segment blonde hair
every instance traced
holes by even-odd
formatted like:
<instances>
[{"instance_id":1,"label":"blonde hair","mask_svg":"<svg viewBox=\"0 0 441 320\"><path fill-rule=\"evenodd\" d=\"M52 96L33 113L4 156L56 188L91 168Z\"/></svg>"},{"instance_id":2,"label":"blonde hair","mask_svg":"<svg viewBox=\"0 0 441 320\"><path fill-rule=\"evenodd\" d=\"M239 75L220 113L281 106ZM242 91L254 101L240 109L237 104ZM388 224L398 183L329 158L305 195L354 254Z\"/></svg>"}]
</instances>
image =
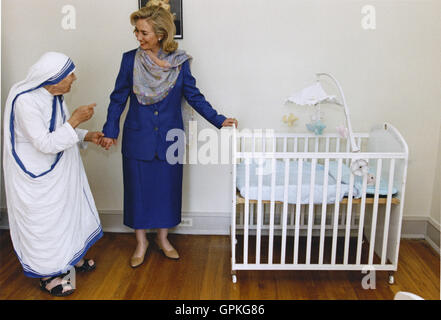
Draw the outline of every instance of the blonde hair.
<instances>
[{"instance_id":1,"label":"blonde hair","mask_svg":"<svg viewBox=\"0 0 441 320\"><path fill-rule=\"evenodd\" d=\"M141 19L145 19L150 22L156 35L163 39L160 43L161 47L165 52L170 53L176 51L178 47L178 43L174 39L176 32L176 28L174 22L174 16L170 10L169 0L150 0L146 5L139 10L131 14L130 19L132 25L136 25L136 22Z\"/></svg>"}]
</instances>

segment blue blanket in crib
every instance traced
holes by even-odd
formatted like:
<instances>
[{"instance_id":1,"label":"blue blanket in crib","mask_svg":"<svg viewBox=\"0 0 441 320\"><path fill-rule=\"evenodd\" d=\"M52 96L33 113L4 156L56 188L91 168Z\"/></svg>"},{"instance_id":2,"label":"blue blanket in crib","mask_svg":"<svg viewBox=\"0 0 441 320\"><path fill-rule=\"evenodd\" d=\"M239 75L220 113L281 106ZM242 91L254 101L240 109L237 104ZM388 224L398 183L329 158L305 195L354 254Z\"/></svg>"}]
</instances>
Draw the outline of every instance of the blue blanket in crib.
<instances>
[{"instance_id":1,"label":"blue blanket in crib","mask_svg":"<svg viewBox=\"0 0 441 320\"><path fill-rule=\"evenodd\" d=\"M346 165L342 162L342 183L349 185L350 181L351 169ZM329 166L329 175L332 175L337 180L338 168L338 161L330 161ZM363 180L363 177L357 176L354 175L354 186L357 190L357 193L360 193L360 198L361 196ZM380 179L379 191L379 195L385 196L388 192L388 182L382 179ZM373 185L367 185L366 193L369 195L375 195L375 184ZM375 176L375 169L369 166L369 173ZM392 185L392 194L397 193L397 189Z\"/></svg>"},{"instance_id":2,"label":"blue blanket in crib","mask_svg":"<svg viewBox=\"0 0 441 320\"><path fill-rule=\"evenodd\" d=\"M324 196L324 166L316 163L315 178L312 194L310 191L311 177L311 162L303 161L300 197L300 204L308 204L312 200L313 204L329 203L331 204L336 202L336 197L340 201L349 194L349 185L350 169L343 163L342 170L342 181L339 194L337 196L337 185L336 183L338 163L330 160L327 187L327 192ZM261 200L271 200L271 178L272 160L266 159L260 166L257 161L252 161L249 166L249 199L258 200L258 183L259 175L262 174L262 189ZM289 161L289 173L288 190L287 194L288 202L293 204L297 203L298 175L298 161ZM274 200L284 202L285 164L283 160L276 160ZM246 197L245 170L245 163L243 162L237 165L237 174L236 185L242 197ZM355 176L353 192L353 198L359 198L362 196L362 177ZM380 180L379 195L387 195L388 188L387 184ZM375 186L367 186L367 194L375 194ZM392 194L397 192L396 188L393 188Z\"/></svg>"}]
</instances>

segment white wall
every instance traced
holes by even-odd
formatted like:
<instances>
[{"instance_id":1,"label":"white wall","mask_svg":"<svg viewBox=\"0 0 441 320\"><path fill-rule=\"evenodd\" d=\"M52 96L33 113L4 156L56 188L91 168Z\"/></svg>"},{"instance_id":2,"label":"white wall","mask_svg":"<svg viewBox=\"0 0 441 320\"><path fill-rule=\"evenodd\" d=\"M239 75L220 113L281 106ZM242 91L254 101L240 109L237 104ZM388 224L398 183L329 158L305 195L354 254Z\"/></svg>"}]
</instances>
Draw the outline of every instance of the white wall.
<instances>
[{"instance_id":1,"label":"white wall","mask_svg":"<svg viewBox=\"0 0 441 320\"><path fill-rule=\"evenodd\" d=\"M410 155L405 210L405 216L430 216L439 143L441 87L441 27L440 23L441 1L435 0L417 1L397 1L298 0L265 1L261 0L184 0L184 40L179 40L180 46L194 57L192 68L202 92L220 113L238 118L241 128L274 128L284 131L305 132L304 124L309 120L305 111L299 107L283 105L284 99L294 91L313 81L315 72L332 72L343 86L350 110L355 131L368 131L372 125L387 121L399 129L409 145ZM138 0L38 0L2 0L2 107L11 85L25 77L28 68L47 50L67 53L76 63L78 80L66 99L71 108L95 101L98 105L95 117L83 126L88 129L101 129L106 116L106 110L119 66L122 53L136 47L128 15L137 8ZM230 210L231 199L229 166L214 166L188 165L184 173L183 211L196 212L224 213ZM120 145L117 149L107 152L92 147L83 153L84 162L99 211L121 210L123 202ZM68 31L61 29L62 7L68 4L76 7L77 29ZM375 5L377 30L364 30L361 26L362 15L361 9L364 4ZM336 107L323 107L328 133L343 121L343 115ZM281 121L282 116L291 111L301 118L293 128L286 127Z\"/></svg>"}]
</instances>

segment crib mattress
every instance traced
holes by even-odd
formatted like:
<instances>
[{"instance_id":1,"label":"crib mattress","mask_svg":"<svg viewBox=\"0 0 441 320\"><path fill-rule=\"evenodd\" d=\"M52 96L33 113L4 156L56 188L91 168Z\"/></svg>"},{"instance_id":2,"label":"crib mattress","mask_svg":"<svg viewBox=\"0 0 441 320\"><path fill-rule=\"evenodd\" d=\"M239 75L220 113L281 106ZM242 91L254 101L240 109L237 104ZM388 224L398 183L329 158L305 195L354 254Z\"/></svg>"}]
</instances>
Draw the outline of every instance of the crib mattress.
<instances>
[{"instance_id":1,"label":"crib mattress","mask_svg":"<svg viewBox=\"0 0 441 320\"><path fill-rule=\"evenodd\" d=\"M310 194L311 170L311 162L303 161L302 176L300 195L300 204L308 204L311 200L315 204L340 202L349 194L349 180L350 170L347 166L343 164L342 177L342 182L340 185L340 191L337 200L337 186L336 182L337 172L337 162L330 160L327 188L327 192L323 200L324 166L320 164L316 164L315 180L312 194ZM259 173L262 173L262 187L261 200L266 201L271 200L271 159L266 159L261 167L255 162L251 162L249 168L249 200L258 200L258 183ZM283 160L276 160L274 200L284 202L285 165ZM290 161L289 168L288 195L288 203L295 204L297 201L298 160ZM245 163L241 163L237 165L237 171L236 186L241 196L246 198L245 169ZM356 199L362 197L362 178L357 176L354 180L353 197ZM388 188L387 184L380 180L379 195L387 195ZM366 194L375 194L375 186L368 186ZM393 187L392 194L396 193L397 189Z\"/></svg>"}]
</instances>

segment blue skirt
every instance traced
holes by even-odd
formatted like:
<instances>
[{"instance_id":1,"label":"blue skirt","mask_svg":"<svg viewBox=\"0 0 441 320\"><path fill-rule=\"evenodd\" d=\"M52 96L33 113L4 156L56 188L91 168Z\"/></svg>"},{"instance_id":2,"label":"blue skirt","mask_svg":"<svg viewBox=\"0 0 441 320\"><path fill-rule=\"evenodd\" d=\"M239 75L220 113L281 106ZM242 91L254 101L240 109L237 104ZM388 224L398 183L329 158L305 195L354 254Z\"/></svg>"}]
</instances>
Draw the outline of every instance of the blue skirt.
<instances>
[{"instance_id":1,"label":"blue skirt","mask_svg":"<svg viewBox=\"0 0 441 320\"><path fill-rule=\"evenodd\" d=\"M124 224L129 227L135 229L170 228L178 225L181 221L182 187L183 165L179 163L172 165L167 162L156 157L150 161L130 159L123 156L124 209Z\"/></svg>"}]
</instances>

